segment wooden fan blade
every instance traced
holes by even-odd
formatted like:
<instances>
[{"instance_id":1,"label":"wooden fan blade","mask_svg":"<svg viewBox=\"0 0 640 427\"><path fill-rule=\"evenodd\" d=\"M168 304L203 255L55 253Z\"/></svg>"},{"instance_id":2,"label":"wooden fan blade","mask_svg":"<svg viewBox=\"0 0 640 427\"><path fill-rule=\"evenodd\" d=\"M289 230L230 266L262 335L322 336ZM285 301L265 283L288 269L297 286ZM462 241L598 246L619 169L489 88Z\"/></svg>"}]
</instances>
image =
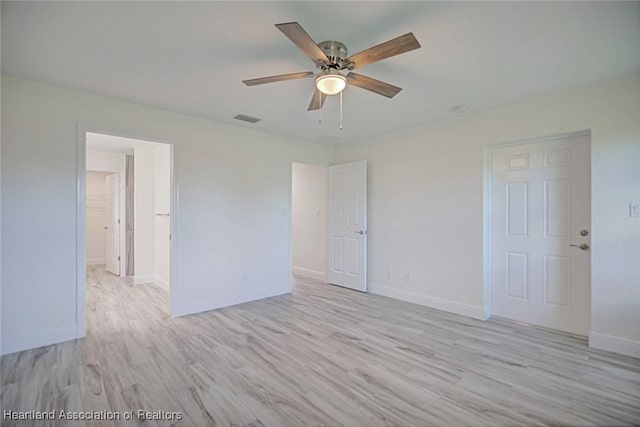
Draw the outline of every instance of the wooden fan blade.
<instances>
[{"instance_id":1,"label":"wooden fan blade","mask_svg":"<svg viewBox=\"0 0 640 427\"><path fill-rule=\"evenodd\" d=\"M346 76L350 84L373 92L387 97L391 98L401 91L402 89L398 87L360 74L350 72L347 76Z\"/></svg>"},{"instance_id":2,"label":"wooden fan blade","mask_svg":"<svg viewBox=\"0 0 640 427\"><path fill-rule=\"evenodd\" d=\"M408 33L404 35L375 46L353 55L347 58L344 62L343 68L347 68L350 70L361 68L369 64L403 53L422 47L412 33Z\"/></svg>"},{"instance_id":3,"label":"wooden fan blade","mask_svg":"<svg viewBox=\"0 0 640 427\"><path fill-rule=\"evenodd\" d=\"M298 22L276 24L275 26L281 31L309 57L315 64L322 63L328 64L330 61L323 51L308 34Z\"/></svg>"},{"instance_id":4,"label":"wooden fan blade","mask_svg":"<svg viewBox=\"0 0 640 427\"><path fill-rule=\"evenodd\" d=\"M324 103L327 97L328 96L323 94L317 89L316 89L308 107L308 111L318 110L323 108Z\"/></svg>"},{"instance_id":5,"label":"wooden fan blade","mask_svg":"<svg viewBox=\"0 0 640 427\"><path fill-rule=\"evenodd\" d=\"M303 78L312 76L314 72L299 72L297 73L292 73L272 76L247 80L243 80L243 83L248 86L258 85L263 84L282 81Z\"/></svg>"}]
</instances>

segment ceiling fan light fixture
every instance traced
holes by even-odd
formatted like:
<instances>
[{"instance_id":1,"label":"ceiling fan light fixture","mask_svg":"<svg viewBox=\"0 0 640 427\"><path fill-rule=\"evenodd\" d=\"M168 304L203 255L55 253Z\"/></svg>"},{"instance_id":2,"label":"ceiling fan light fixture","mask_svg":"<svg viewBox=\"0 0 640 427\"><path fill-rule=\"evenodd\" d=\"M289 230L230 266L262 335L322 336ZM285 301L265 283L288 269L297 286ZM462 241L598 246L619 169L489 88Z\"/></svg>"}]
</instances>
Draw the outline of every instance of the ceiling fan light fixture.
<instances>
[{"instance_id":1,"label":"ceiling fan light fixture","mask_svg":"<svg viewBox=\"0 0 640 427\"><path fill-rule=\"evenodd\" d=\"M316 88L321 92L326 95L334 95L338 94L344 90L347 84L347 79L341 74L335 71L330 71L326 73L321 75L316 78Z\"/></svg>"}]
</instances>

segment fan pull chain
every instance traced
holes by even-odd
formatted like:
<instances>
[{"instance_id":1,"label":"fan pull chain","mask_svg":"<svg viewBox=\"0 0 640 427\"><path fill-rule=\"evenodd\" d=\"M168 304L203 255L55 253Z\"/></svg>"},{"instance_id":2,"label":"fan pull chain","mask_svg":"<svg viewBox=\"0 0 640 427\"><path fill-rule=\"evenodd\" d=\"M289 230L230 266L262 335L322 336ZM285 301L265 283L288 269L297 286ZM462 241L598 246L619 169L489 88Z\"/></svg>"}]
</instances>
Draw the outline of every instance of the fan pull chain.
<instances>
[{"instance_id":1,"label":"fan pull chain","mask_svg":"<svg viewBox=\"0 0 640 427\"><path fill-rule=\"evenodd\" d=\"M322 92L319 92L318 103L319 101L319 124L323 123L322 122Z\"/></svg>"},{"instance_id":2,"label":"fan pull chain","mask_svg":"<svg viewBox=\"0 0 640 427\"><path fill-rule=\"evenodd\" d=\"M340 129L342 132L343 128L343 92L340 92Z\"/></svg>"}]
</instances>

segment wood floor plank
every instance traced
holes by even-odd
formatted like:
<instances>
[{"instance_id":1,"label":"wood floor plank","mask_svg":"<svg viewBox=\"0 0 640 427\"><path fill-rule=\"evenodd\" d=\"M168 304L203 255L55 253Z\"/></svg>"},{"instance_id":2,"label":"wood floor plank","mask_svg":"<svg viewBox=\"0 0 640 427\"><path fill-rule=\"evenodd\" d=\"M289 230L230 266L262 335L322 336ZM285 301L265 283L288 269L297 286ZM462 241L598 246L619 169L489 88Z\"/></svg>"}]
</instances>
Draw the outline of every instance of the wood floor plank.
<instances>
[{"instance_id":1,"label":"wood floor plank","mask_svg":"<svg viewBox=\"0 0 640 427\"><path fill-rule=\"evenodd\" d=\"M106 273L101 266L88 268L87 315L87 338L3 356L0 364L1 386L0 402L3 410L25 411L36 410L113 411L122 413L133 410L182 412L182 420L148 421L140 425L213 426L445 426L638 425L640 421L640 360L591 349L581 337L520 325L501 319L480 321L382 297L360 293L296 276L293 293L177 319L168 316L169 297L166 291L152 284L139 285ZM2 426L39 425L132 425L127 421L27 422L2 420Z\"/></svg>"}]
</instances>

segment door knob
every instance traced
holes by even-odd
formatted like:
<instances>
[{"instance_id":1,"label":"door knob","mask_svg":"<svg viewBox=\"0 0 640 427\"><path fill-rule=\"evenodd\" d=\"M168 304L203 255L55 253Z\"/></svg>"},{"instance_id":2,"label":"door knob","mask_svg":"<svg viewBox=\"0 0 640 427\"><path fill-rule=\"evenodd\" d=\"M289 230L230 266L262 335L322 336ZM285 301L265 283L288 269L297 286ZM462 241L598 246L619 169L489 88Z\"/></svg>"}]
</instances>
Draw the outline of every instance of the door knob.
<instances>
[{"instance_id":1,"label":"door knob","mask_svg":"<svg viewBox=\"0 0 640 427\"><path fill-rule=\"evenodd\" d=\"M577 247L582 250L585 251L589 249L591 247L588 244L584 243L583 243L579 245L573 244L568 245L572 247Z\"/></svg>"},{"instance_id":2,"label":"door knob","mask_svg":"<svg viewBox=\"0 0 640 427\"><path fill-rule=\"evenodd\" d=\"M106 226L102 227L106 230L109 228Z\"/></svg>"},{"instance_id":3,"label":"door knob","mask_svg":"<svg viewBox=\"0 0 640 427\"><path fill-rule=\"evenodd\" d=\"M360 231L354 231L354 233L362 235L366 234L367 233L363 230L358 230Z\"/></svg>"},{"instance_id":4,"label":"door knob","mask_svg":"<svg viewBox=\"0 0 640 427\"><path fill-rule=\"evenodd\" d=\"M580 235L585 237L589 235L589 231L585 229L582 229L579 233Z\"/></svg>"}]
</instances>

